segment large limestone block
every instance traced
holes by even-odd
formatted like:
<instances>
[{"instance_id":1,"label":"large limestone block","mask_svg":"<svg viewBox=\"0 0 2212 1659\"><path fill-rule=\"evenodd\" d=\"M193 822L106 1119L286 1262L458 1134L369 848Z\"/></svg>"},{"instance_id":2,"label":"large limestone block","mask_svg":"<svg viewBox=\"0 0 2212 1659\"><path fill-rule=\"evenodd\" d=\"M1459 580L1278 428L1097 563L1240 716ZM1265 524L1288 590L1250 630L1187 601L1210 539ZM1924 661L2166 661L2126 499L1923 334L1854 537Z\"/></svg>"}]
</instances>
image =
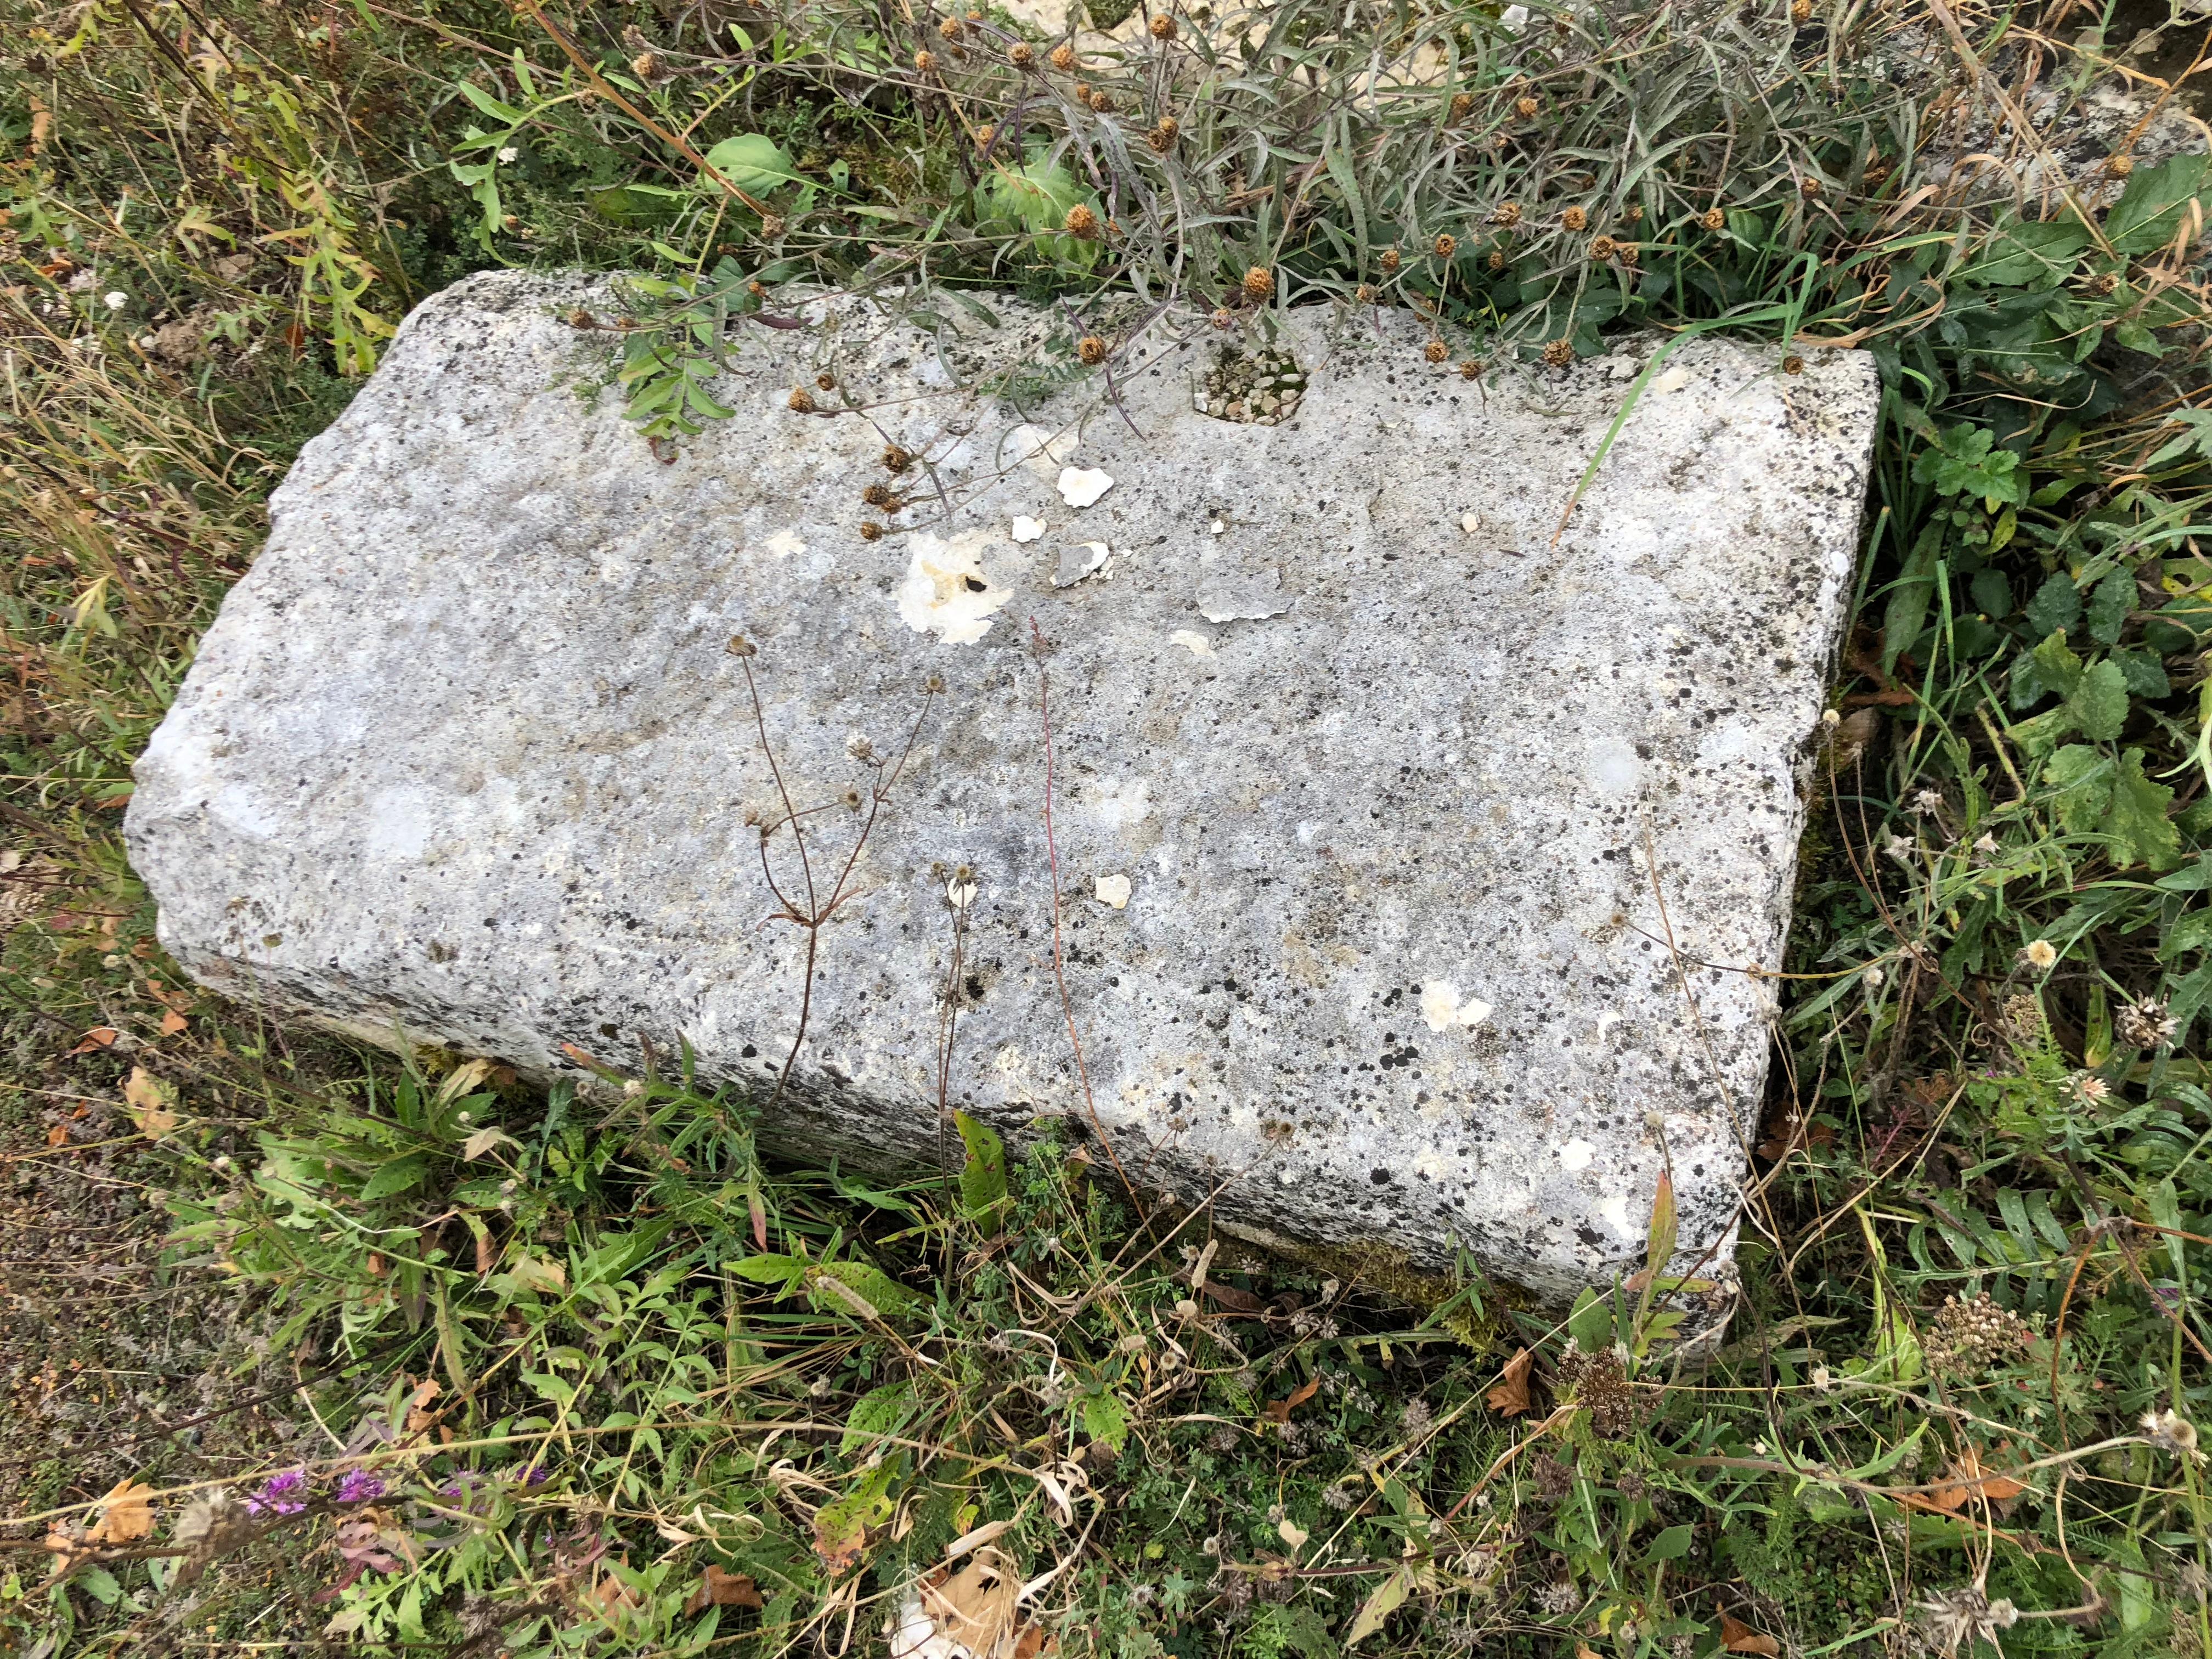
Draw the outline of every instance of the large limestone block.
<instances>
[{"instance_id":1,"label":"large limestone block","mask_svg":"<svg viewBox=\"0 0 2212 1659\"><path fill-rule=\"evenodd\" d=\"M1780 965L1807 764L1852 563L1877 402L1869 360L1835 351L1788 375L1768 352L1691 342L1656 376L1560 535L1561 516L1638 367L1634 352L1562 371L1502 367L1480 383L1425 362L1414 319L1312 308L1280 323L1305 388L1200 319L1158 318L1109 380L1075 372L1069 321L1000 301L997 330L945 299L919 324L865 303L805 307L806 329L744 328L715 392L736 416L656 454L605 388L605 339L563 319L621 301L578 278L474 276L416 310L375 374L275 495L269 548L230 596L140 767L126 830L172 952L210 988L386 1040L443 1044L557 1075L569 1043L620 1064L689 1040L705 1079L760 1084L792 1043L802 998L804 931L774 917L752 817L782 812L730 635L745 633L781 776L803 810L871 783L854 735L890 754L920 735L820 941L805 1048L766 1135L797 1155L884 1166L939 1155L939 1052L957 927L962 966L946 1096L1012 1133L1047 1114L1091 1132L1054 974L1040 675L1048 673L1066 985L1099 1123L1133 1179L1196 1200L1251 1236L1437 1266L1462 1245L1497 1275L1556 1295L1637 1261L1657 1176L1671 1167L1688 1252L1727 1252L1769 1044L1770 988L1742 969ZM817 884L851 853L861 818L840 805L805 819ZM883 482L913 497L879 540L863 539L862 489ZM894 480L880 464L887 437L931 461ZM789 828L767 850L787 891L799 887ZM957 912L943 872L966 865L975 893ZM788 406L825 371L824 411Z\"/></svg>"}]
</instances>

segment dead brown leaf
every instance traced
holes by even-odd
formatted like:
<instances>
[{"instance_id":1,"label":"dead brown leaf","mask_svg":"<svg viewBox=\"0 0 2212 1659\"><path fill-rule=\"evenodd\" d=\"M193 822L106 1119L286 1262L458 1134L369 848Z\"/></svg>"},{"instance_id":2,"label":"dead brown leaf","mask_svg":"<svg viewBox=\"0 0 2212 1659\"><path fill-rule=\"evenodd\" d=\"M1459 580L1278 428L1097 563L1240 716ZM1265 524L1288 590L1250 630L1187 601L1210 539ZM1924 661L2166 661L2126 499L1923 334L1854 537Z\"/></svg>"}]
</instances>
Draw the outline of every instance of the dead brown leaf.
<instances>
[{"instance_id":1,"label":"dead brown leaf","mask_svg":"<svg viewBox=\"0 0 2212 1659\"><path fill-rule=\"evenodd\" d=\"M106 1497L101 1515L88 1536L93 1544L118 1544L134 1542L149 1537L154 1528L154 1518L149 1500L154 1489L127 1477L117 1484Z\"/></svg>"},{"instance_id":2,"label":"dead brown leaf","mask_svg":"<svg viewBox=\"0 0 2212 1659\"><path fill-rule=\"evenodd\" d=\"M440 1414L428 1410L430 1404L443 1390L436 1379L425 1379L414 1390L409 1400L404 1430L410 1434L422 1432L435 1424Z\"/></svg>"},{"instance_id":3,"label":"dead brown leaf","mask_svg":"<svg viewBox=\"0 0 2212 1659\"><path fill-rule=\"evenodd\" d=\"M139 1133L155 1140L175 1130L180 1120L176 1109L177 1096L174 1086L141 1066L134 1067L122 1090L125 1108Z\"/></svg>"},{"instance_id":4,"label":"dead brown leaf","mask_svg":"<svg viewBox=\"0 0 2212 1659\"><path fill-rule=\"evenodd\" d=\"M57 1123L50 1127L46 1137L46 1144L48 1148L58 1148L66 1145L70 1139L70 1131L66 1123Z\"/></svg>"},{"instance_id":5,"label":"dead brown leaf","mask_svg":"<svg viewBox=\"0 0 2212 1659\"><path fill-rule=\"evenodd\" d=\"M1949 1514L1961 1510L1971 1498L1979 1498L1991 1503L2002 1503L2028 1490L2027 1484L2009 1475L1990 1473L1984 1469L1976 1449L1970 1446L1946 1469L1944 1479L1926 1493L1899 1492L1897 1496L1907 1506Z\"/></svg>"},{"instance_id":6,"label":"dead brown leaf","mask_svg":"<svg viewBox=\"0 0 2212 1659\"><path fill-rule=\"evenodd\" d=\"M165 1010L160 1023L161 1034L165 1036L176 1035L187 1028L189 1022L185 1015L173 1008Z\"/></svg>"},{"instance_id":7,"label":"dead brown leaf","mask_svg":"<svg viewBox=\"0 0 2212 1659\"><path fill-rule=\"evenodd\" d=\"M1733 1653L1767 1656L1769 1659L1778 1659L1781 1649L1777 1638L1754 1630L1721 1608L1720 1613L1723 1643L1725 1650Z\"/></svg>"},{"instance_id":8,"label":"dead brown leaf","mask_svg":"<svg viewBox=\"0 0 2212 1659\"><path fill-rule=\"evenodd\" d=\"M1486 1392L1486 1402L1500 1414L1508 1418L1528 1413L1531 1408L1528 1385L1529 1374L1533 1360L1532 1352L1524 1348L1517 1351L1504 1368L1499 1382Z\"/></svg>"},{"instance_id":9,"label":"dead brown leaf","mask_svg":"<svg viewBox=\"0 0 2212 1659\"><path fill-rule=\"evenodd\" d=\"M961 1570L934 1583L926 1580L921 1589L923 1607L942 1637L983 1659L999 1655L1014 1640L1019 1577L1011 1559L988 1545L977 1550Z\"/></svg>"},{"instance_id":10,"label":"dead brown leaf","mask_svg":"<svg viewBox=\"0 0 2212 1659\"><path fill-rule=\"evenodd\" d=\"M731 1606L760 1610L765 1603L751 1576L728 1572L712 1563L706 1567L701 1582L685 1605L686 1614L696 1614L711 1606Z\"/></svg>"},{"instance_id":11,"label":"dead brown leaf","mask_svg":"<svg viewBox=\"0 0 2212 1659\"><path fill-rule=\"evenodd\" d=\"M119 1034L114 1027L100 1026L88 1031L76 1047L70 1051L72 1055L94 1052L113 1046Z\"/></svg>"},{"instance_id":12,"label":"dead brown leaf","mask_svg":"<svg viewBox=\"0 0 2212 1659\"><path fill-rule=\"evenodd\" d=\"M1212 1298L1227 1311L1242 1316L1259 1316L1262 1314L1266 1304L1256 1295L1231 1285L1218 1284L1209 1280L1201 1288L1204 1294Z\"/></svg>"},{"instance_id":13,"label":"dead brown leaf","mask_svg":"<svg viewBox=\"0 0 2212 1659\"><path fill-rule=\"evenodd\" d=\"M1287 1424L1292 1412L1312 1398L1319 1389L1319 1379L1316 1376L1298 1387L1286 1399L1267 1403L1263 1408L1265 1415L1270 1419L1279 1424Z\"/></svg>"}]
</instances>

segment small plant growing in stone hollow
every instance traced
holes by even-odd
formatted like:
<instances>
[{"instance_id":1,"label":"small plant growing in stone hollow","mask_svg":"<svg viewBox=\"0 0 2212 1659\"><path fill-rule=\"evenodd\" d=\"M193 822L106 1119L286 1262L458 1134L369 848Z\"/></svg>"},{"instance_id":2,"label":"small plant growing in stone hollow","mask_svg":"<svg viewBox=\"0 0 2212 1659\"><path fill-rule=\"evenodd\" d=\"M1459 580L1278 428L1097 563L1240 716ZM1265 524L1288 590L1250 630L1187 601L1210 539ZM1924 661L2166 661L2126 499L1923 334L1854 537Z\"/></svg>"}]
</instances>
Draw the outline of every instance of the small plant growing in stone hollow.
<instances>
[{"instance_id":1,"label":"small plant growing in stone hollow","mask_svg":"<svg viewBox=\"0 0 2212 1659\"><path fill-rule=\"evenodd\" d=\"M779 908L769 918L799 927L805 938L800 1009L792 1044L778 1072L769 1105L781 1099L808 1029L822 929L854 894L854 875L882 811L911 757L932 701L945 689L942 677L933 673L921 686L921 701L908 737L896 757L878 752L865 737L856 737L847 745L853 758L869 770L866 787L850 787L835 799L802 808L796 805L769 738L751 661L759 648L743 635L732 636L725 649L738 659L746 683L760 746L775 787L778 809L746 808L744 822L757 830L757 844L763 877ZM859 830L832 879L824 880L833 865L827 860L817 875L817 855L809 846L810 821L841 811L858 817ZM770 848L787 830L789 848L781 878Z\"/></svg>"}]
</instances>

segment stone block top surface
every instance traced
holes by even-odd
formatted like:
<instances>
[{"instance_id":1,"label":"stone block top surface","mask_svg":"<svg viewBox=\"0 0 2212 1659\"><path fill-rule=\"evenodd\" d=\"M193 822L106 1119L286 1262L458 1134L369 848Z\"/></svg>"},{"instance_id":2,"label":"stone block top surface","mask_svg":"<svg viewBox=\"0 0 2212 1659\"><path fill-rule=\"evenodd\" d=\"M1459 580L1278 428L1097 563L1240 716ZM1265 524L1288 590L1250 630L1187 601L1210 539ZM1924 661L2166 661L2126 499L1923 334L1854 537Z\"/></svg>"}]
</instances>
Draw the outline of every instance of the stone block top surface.
<instances>
[{"instance_id":1,"label":"stone block top surface","mask_svg":"<svg viewBox=\"0 0 2212 1659\"><path fill-rule=\"evenodd\" d=\"M428 301L272 500L269 547L227 601L139 769L125 830L173 953L209 986L366 1035L503 1057L538 1078L569 1070L564 1043L625 1066L688 1039L706 1081L761 1084L792 1043L801 1000L805 931L775 917L756 821L782 815L732 635L749 636L768 735L825 891L867 816L836 804L920 732L820 940L805 1046L764 1138L800 1156L880 1166L940 1155L939 1096L1018 1134L1042 1115L1103 1128L1124 1169L1267 1243L1359 1248L1430 1268L1462 1246L1498 1276L1556 1296L1638 1262L1656 1178L1671 1169L1687 1255L1726 1254L1765 1065L1771 995L1744 967L1778 968L1802 812L1799 790L1852 568L1879 393L1863 354L1825 352L1787 375L1772 353L1712 340L1685 342L1655 374L1560 532L1561 516L1654 343L1562 371L1502 365L1478 381L1425 361L1417 319L1315 307L1223 332L1181 313L1151 317L1107 372L1078 372L1073 319L1014 304L807 302L799 329L743 325L712 392L735 416L658 453L623 420L602 335L565 319L623 303L590 278L476 276ZM1085 1106L1054 972L1041 676L1048 675L1065 976L1093 1103ZM767 847L786 891L801 889L788 825ZM861 501L874 483L908 503L890 516ZM893 476L887 443L921 459Z\"/></svg>"}]
</instances>

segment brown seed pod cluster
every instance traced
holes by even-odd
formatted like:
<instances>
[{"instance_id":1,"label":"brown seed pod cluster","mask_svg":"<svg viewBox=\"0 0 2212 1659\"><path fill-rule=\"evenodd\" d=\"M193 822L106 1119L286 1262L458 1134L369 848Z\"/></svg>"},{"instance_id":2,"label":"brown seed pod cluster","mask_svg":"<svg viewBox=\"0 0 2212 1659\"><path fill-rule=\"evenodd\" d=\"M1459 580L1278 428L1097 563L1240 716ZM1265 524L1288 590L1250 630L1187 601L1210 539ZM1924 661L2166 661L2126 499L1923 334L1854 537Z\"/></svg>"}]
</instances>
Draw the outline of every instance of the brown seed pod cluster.
<instances>
[{"instance_id":1,"label":"brown seed pod cluster","mask_svg":"<svg viewBox=\"0 0 2212 1659\"><path fill-rule=\"evenodd\" d=\"M1718 232L1725 228L1725 216L1723 210L1717 206L1707 210L1700 217L1698 222L1702 228L1709 232Z\"/></svg>"},{"instance_id":2,"label":"brown seed pod cluster","mask_svg":"<svg viewBox=\"0 0 2212 1659\"><path fill-rule=\"evenodd\" d=\"M1645 216L1645 211L1642 204L1632 204L1625 210L1622 216L1624 222L1632 226L1639 223Z\"/></svg>"},{"instance_id":3,"label":"brown seed pod cluster","mask_svg":"<svg viewBox=\"0 0 2212 1659\"><path fill-rule=\"evenodd\" d=\"M914 57L914 66L918 73L926 76L934 73L938 65L938 60L934 53L926 49L916 51Z\"/></svg>"},{"instance_id":4,"label":"brown seed pod cluster","mask_svg":"<svg viewBox=\"0 0 2212 1659\"><path fill-rule=\"evenodd\" d=\"M836 383L835 376L826 371L816 376L816 385L818 389L826 392L836 389Z\"/></svg>"},{"instance_id":5,"label":"brown seed pod cluster","mask_svg":"<svg viewBox=\"0 0 2212 1659\"><path fill-rule=\"evenodd\" d=\"M1387 275L1396 273L1401 262L1401 257L1397 247L1394 246L1386 249L1380 257L1379 264L1383 272Z\"/></svg>"},{"instance_id":6,"label":"brown seed pod cluster","mask_svg":"<svg viewBox=\"0 0 2212 1659\"><path fill-rule=\"evenodd\" d=\"M1489 222L1495 226L1509 228L1519 223L1523 211L1517 203L1508 201L1500 204L1490 216Z\"/></svg>"},{"instance_id":7,"label":"brown seed pod cluster","mask_svg":"<svg viewBox=\"0 0 2212 1659\"><path fill-rule=\"evenodd\" d=\"M804 387L793 389L787 400L787 407L794 412L804 414L815 412L817 406L812 394Z\"/></svg>"},{"instance_id":8,"label":"brown seed pod cluster","mask_svg":"<svg viewBox=\"0 0 2212 1659\"><path fill-rule=\"evenodd\" d=\"M864 541L872 542L880 539L884 532L882 526L872 520L864 520L859 527L859 534Z\"/></svg>"},{"instance_id":9,"label":"brown seed pod cluster","mask_svg":"<svg viewBox=\"0 0 2212 1659\"><path fill-rule=\"evenodd\" d=\"M2158 1048L2172 1042L2178 1034L2178 1023L2164 1001L2148 997L2123 1006L2115 1018L2114 1029L2124 1042L2139 1048Z\"/></svg>"},{"instance_id":10,"label":"brown seed pod cluster","mask_svg":"<svg viewBox=\"0 0 2212 1659\"><path fill-rule=\"evenodd\" d=\"M1008 51L1007 60L1016 70L1027 70L1033 69L1037 59L1034 48L1026 42L1018 42Z\"/></svg>"},{"instance_id":11,"label":"brown seed pod cluster","mask_svg":"<svg viewBox=\"0 0 2212 1659\"><path fill-rule=\"evenodd\" d=\"M1115 102L1106 90L1100 88L1093 88L1089 101L1090 106L1096 114L1105 115L1113 113L1116 107Z\"/></svg>"},{"instance_id":12,"label":"brown seed pod cluster","mask_svg":"<svg viewBox=\"0 0 2212 1659\"><path fill-rule=\"evenodd\" d=\"M1457 246L1455 237L1449 233L1437 234L1432 244L1432 250L1436 258L1441 260L1449 260L1455 255Z\"/></svg>"},{"instance_id":13,"label":"brown seed pod cluster","mask_svg":"<svg viewBox=\"0 0 2212 1659\"><path fill-rule=\"evenodd\" d=\"M1563 228L1571 232L1581 232L1588 227L1588 216L1586 210L1578 205L1567 207L1562 213L1560 222Z\"/></svg>"},{"instance_id":14,"label":"brown seed pod cluster","mask_svg":"<svg viewBox=\"0 0 2212 1659\"><path fill-rule=\"evenodd\" d=\"M862 493L863 503L884 510L890 510L896 499L891 490L884 484L878 483L868 485Z\"/></svg>"},{"instance_id":15,"label":"brown seed pod cluster","mask_svg":"<svg viewBox=\"0 0 2212 1659\"><path fill-rule=\"evenodd\" d=\"M1589 246L1589 256L1594 261L1603 262L1611 260L1617 252L1618 245L1611 235L1601 234L1593 240Z\"/></svg>"},{"instance_id":16,"label":"brown seed pod cluster","mask_svg":"<svg viewBox=\"0 0 2212 1659\"><path fill-rule=\"evenodd\" d=\"M2033 1344L2034 1332L2018 1314L1997 1306L1986 1292L1965 1303L1949 1295L1925 1328L1922 1346L1930 1366L1942 1372L1972 1374L2023 1354Z\"/></svg>"},{"instance_id":17,"label":"brown seed pod cluster","mask_svg":"<svg viewBox=\"0 0 2212 1659\"><path fill-rule=\"evenodd\" d=\"M1472 381L1479 379L1484 371L1485 365L1479 360L1468 359L1459 362L1458 368L1462 379Z\"/></svg>"},{"instance_id":18,"label":"brown seed pod cluster","mask_svg":"<svg viewBox=\"0 0 2212 1659\"><path fill-rule=\"evenodd\" d=\"M1534 96L1524 96L1516 100L1515 111L1522 119L1532 119L1539 113L1540 105Z\"/></svg>"},{"instance_id":19,"label":"brown seed pod cluster","mask_svg":"<svg viewBox=\"0 0 2212 1659\"><path fill-rule=\"evenodd\" d=\"M1093 335L1086 335L1078 342L1077 353L1079 362L1087 366L1097 366L1104 362L1108 355L1108 345L1102 337Z\"/></svg>"},{"instance_id":20,"label":"brown seed pod cluster","mask_svg":"<svg viewBox=\"0 0 2212 1659\"><path fill-rule=\"evenodd\" d=\"M1069 209L1064 219L1064 229L1070 234L1085 240L1097 237L1100 228L1098 218L1095 211L1086 204L1079 204Z\"/></svg>"},{"instance_id":21,"label":"brown seed pod cluster","mask_svg":"<svg viewBox=\"0 0 2212 1659\"><path fill-rule=\"evenodd\" d=\"M1260 303L1267 299L1273 290L1274 280L1271 270L1266 266L1255 265L1249 268L1243 277L1242 286L1245 297L1253 303Z\"/></svg>"},{"instance_id":22,"label":"brown seed pod cluster","mask_svg":"<svg viewBox=\"0 0 2212 1659\"><path fill-rule=\"evenodd\" d=\"M1077 56L1072 45L1064 42L1051 51L1048 60L1054 70L1065 73L1073 71L1077 66Z\"/></svg>"},{"instance_id":23,"label":"brown seed pod cluster","mask_svg":"<svg viewBox=\"0 0 2212 1659\"><path fill-rule=\"evenodd\" d=\"M1564 337L1547 343L1543 349L1541 357L1545 365L1554 368L1565 368L1574 361L1574 353L1571 342Z\"/></svg>"},{"instance_id":24,"label":"brown seed pod cluster","mask_svg":"<svg viewBox=\"0 0 2212 1659\"><path fill-rule=\"evenodd\" d=\"M1174 41L1178 36L1178 27L1172 16L1163 14L1152 18L1148 27L1150 34L1153 39L1164 42Z\"/></svg>"},{"instance_id":25,"label":"brown seed pod cluster","mask_svg":"<svg viewBox=\"0 0 2212 1659\"><path fill-rule=\"evenodd\" d=\"M1794 354L1784 357L1781 364L1782 373L1794 376L1803 374L1806 366L1804 358Z\"/></svg>"},{"instance_id":26,"label":"brown seed pod cluster","mask_svg":"<svg viewBox=\"0 0 2212 1659\"><path fill-rule=\"evenodd\" d=\"M1625 265L1633 267L1638 264L1640 257L1639 244L1631 241L1621 241L1615 244L1615 257Z\"/></svg>"},{"instance_id":27,"label":"brown seed pod cluster","mask_svg":"<svg viewBox=\"0 0 2212 1659\"><path fill-rule=\"evenodd\" d=\"M965 31L963 23L959 18L949 16L939 24L939 32L940 37L947 42L957 42L962 39Z\"/></svg>"},{"instance_id":28,"label":"brown seed pod cluster","mask_svg":"<svg viewBox=\"0 0 2212 1659\"><path fill-rule=\"evenodd\" d=\"M1455 123L1466 119L1472 112L1474 101L1471 94L1461 92L1451 98L1449 106L1449 119Z\"/></svg>"},{"instance_id":29,"label":"brown seed pod cluster","mask_svg":"<svg viewBox=\"0 0 2212 1659\"><path fill-rule=\"evenodd\" d=\"M1589 1413L1591 1428L1601 1440L1622 1440L1632 1434L1644 1416L1644 1402L1628 1379L1620 1355L1611 1349L1586 1353L1571 1346L1558 1364L1556 1376L1557 1389Z\"/></svg>"},{"instance_id":30,"label":"brown seed pod cluster","mask_svg":"<svg viewBox=\"0 0 2212 1659\"><path fill-rule=\"evenodd\" d=\"M910 453L896 444L885 447L881 459L881 464L886 471L896 476L904 473L912 464L914 459Z\"/></svg>"},{"instance_id":31,"label":"brown seed pod cluster","mask_svg":"<svg viewBox=\"0 0 2212 1659\"><path fill-rule=\"evenodd\" d=\"M1166 155L1175 147L1179 132L1179 124L1173 116L1163 116L1147 135L1147 143L1157 154Z\"/></svg>"},{"instance_id":32,"label":"brown seed pod cluster","mask_svg":"<svg viewBox=\"0 0 2212 1659\"><path fill-rule=\"evenodd\" d=\"M1425 357L1430 363L1442 363L1447 361L1450 355L1448 346L1442 340L1430 340L1425 348Z\"/></svg>"}]
</instances>

